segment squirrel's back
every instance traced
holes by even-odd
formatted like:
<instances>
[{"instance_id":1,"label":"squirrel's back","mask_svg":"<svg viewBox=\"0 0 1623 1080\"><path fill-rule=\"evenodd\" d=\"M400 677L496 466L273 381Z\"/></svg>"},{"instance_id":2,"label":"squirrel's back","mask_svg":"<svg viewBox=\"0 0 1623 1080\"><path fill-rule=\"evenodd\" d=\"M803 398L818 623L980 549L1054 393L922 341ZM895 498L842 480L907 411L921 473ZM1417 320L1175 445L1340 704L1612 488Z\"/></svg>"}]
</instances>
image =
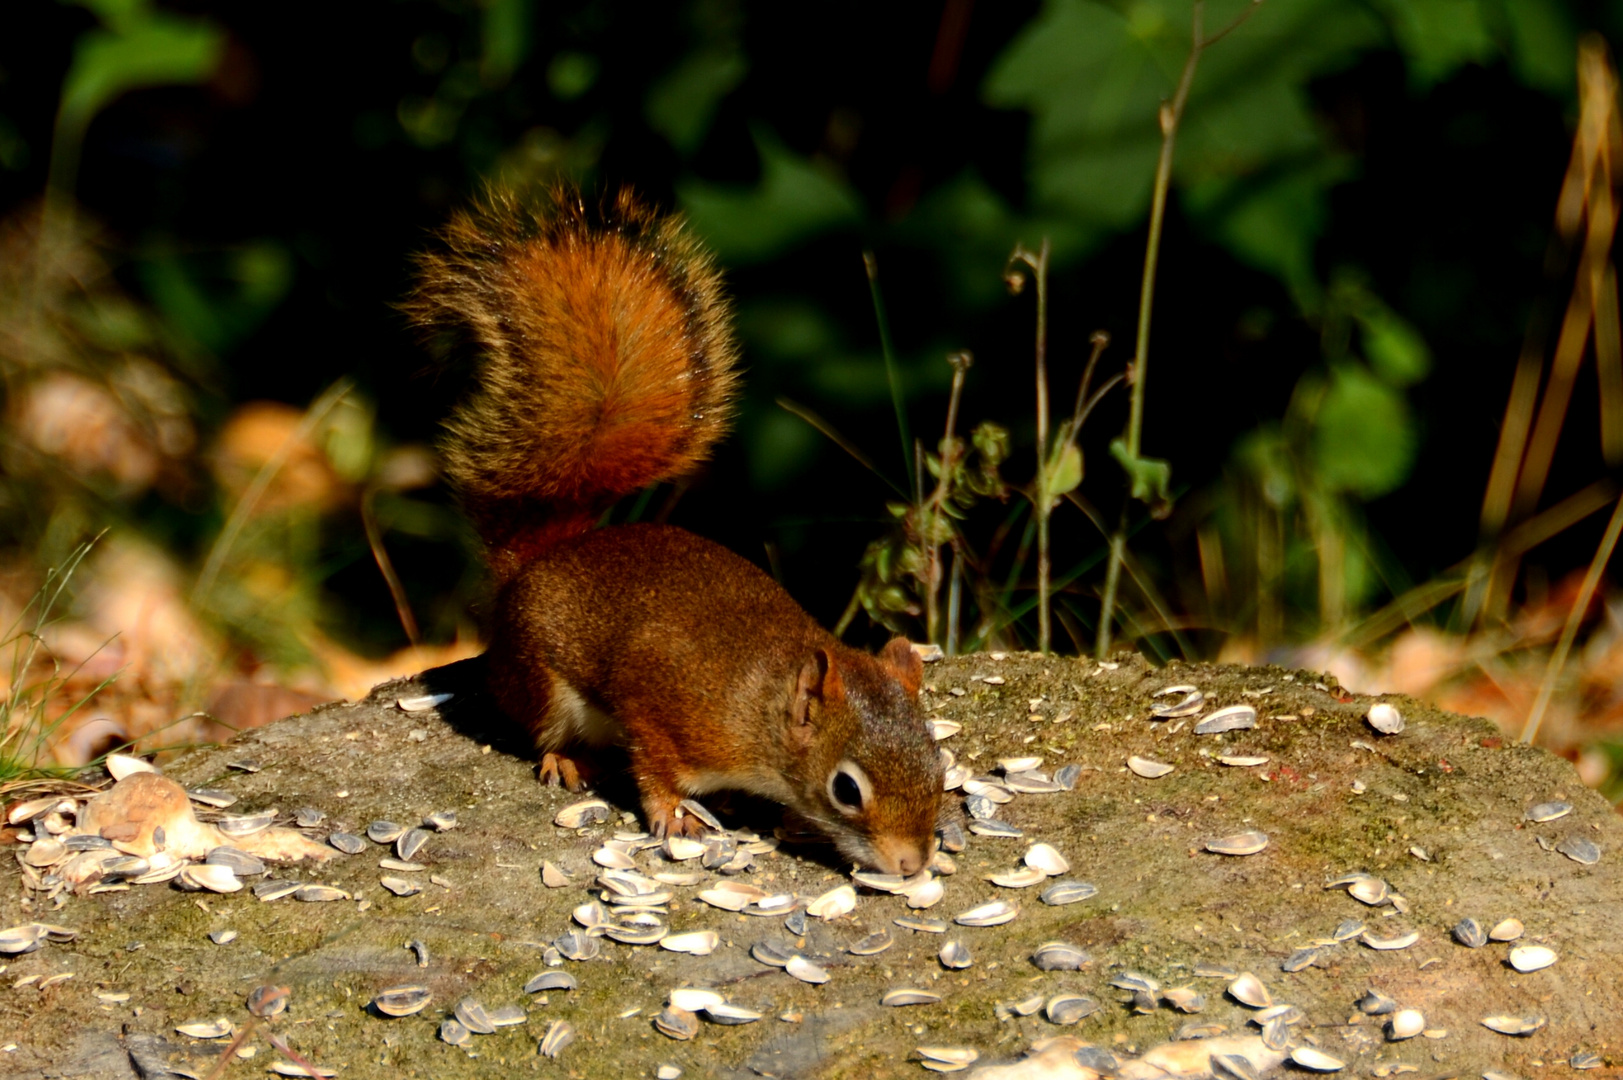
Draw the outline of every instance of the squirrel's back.
<instances>
[{"instance_id":1,"label":"squirrel's back","mask_svg":"<svg viewBox=\"0 0 1623 1080\"><path fill-rule=\"evenodd\" d=\"M531 558L562 540L587 530L616 499L652 483L685 475L703 461L730 421L738 360L728 307L713 261L676 218L661 217L626 191L595 209L563 189L539 194L492 188L477 204L454 215L435 249L420 258L418 284L404 308L437 349L473 361L473 390L449 417L443 451L447 473L490 551L490 563L498 581L506 581Z\"/></svg>"}]
</instances>

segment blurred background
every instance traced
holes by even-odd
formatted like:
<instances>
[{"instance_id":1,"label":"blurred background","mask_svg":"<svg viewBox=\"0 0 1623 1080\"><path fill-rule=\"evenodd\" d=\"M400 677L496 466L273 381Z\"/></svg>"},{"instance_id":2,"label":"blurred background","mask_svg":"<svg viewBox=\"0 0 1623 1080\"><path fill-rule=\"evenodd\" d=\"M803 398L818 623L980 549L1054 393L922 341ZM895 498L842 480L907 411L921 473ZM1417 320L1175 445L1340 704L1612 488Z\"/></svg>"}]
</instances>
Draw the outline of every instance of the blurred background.
<instances>
[{"instance_id":1,"label":"blurred background","mask_svg":"<svg viewBox=\"0 0 1623 1080\"><path fill-rule=\"evenodd\" d=\"M649 4L370 0L325 4L32 0L0 6L0 621L6 733L0 768L80 762L131 739L144 751L207 740L479 649L485 585L476 543L437 477L431 443L464 373L431 370L397 308L430 233L486 180L569 180L594 193L627 184L687 217L727 267L748 372L739 429L703 476L626 501L615 517L669 519L726 544L771 571L817 617L859 643L901 632L957 650L1041 644L1040 556L1048 533L1054 649L1139 648L1154 657L1286 662L1332 673L1352 690L1411 692L1550 744L1613 798L1623 795L1623 601L1607 570L1623 519L1623 371L1612 255L1621 149L1611 42L1623 41L1623 7L1585 0L982 0L800 7L710 0ZM1145 364L1134 365L1157 169L1174 132ZM1040 422L1034 371L1041 339L1052 415ZM1078 386L1093 355L1092 407L1079 425Z\"/></svg>"}]
</instances>

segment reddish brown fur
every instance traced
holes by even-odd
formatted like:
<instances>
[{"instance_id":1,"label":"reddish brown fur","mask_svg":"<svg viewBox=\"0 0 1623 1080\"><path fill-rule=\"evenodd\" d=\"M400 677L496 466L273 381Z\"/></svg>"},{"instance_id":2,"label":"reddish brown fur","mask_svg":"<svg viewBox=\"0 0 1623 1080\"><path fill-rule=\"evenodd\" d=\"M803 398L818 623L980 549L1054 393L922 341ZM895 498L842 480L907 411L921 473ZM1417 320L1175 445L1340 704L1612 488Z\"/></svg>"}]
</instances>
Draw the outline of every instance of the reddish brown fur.
<instances>
[{"instance_id":1,"label":"reddish brown fur","mask_svg":"<svg viewBox=\"0 0 1623 1080\"><path fill-rule=\"evenodd\" d=\"M505 712L530 729L544 755L543 773L578 786L577 763L560 753L573 743L619 741L628 748L651 827L658 832L696 828L698 819L674 817L679 799L723 787L747 789L785 803L829 833L848 857L895 872L912 873L928 858L942 786L940 759L916 706L921 668L916 654L899 640L877 657L840 645L750 562L684 531L654 525L588 531L614 499L654 482L683 475L703 461L730 417L736 353L720 283L708 257L673 219L661 219L623 192L594 225L577 198L557 193L537 203L508 192L492 192L477 206L452 218L440 250L422 257L420 287L405 307L430 337L475 356L475 391L447 422L446 467L487 547L500 588L488 658L492 689ZM831 794L837 773L848 790L866 785L860 807L840 806Z\"/></svg>"},{"instance_id":2,"label":"reddish brown fur","mask_svg":"<svg viewBox=\"0 0 1623 1080\"><path fill-rule=\"evenodd\" d=\"M477 205L452 217L439 248L421 257L418 287L404 307L428 338L473 356L477 369L475 391L451 414L444 450L446 469L489 548L492 568L502 581L551 543L587 529L622 494L689 473L703 461L730 421L737 353L718 273L678 220L661 218L624 191L593 218L577 196L562 192L530 197L494 189Z\"/></svg>"}]
</instances>

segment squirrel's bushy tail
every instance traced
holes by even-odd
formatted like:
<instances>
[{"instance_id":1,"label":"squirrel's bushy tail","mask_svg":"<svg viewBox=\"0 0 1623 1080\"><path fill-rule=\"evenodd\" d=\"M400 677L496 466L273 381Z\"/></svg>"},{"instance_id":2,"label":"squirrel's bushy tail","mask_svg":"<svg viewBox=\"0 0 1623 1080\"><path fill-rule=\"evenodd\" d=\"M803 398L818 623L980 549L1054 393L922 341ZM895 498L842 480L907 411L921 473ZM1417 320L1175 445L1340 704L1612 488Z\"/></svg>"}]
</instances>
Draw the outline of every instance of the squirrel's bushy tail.
<instances>
[{"instance_id":1,"label":"squirrel's bushy tail","mask_svg":"<svg viewBox=\"0 0 1623 1080\"><path fill-rule=\"evenodd\" d=\"M538 193L492 188L474 205L453 215L436 248L420 257L417 285L403 308L439 351L472 357L473 390L448 418L443 454L447 473L485 543L497 581L504 581L535 555L564 538L586 531L616 499L652 483L682 476L703 461L730 421L738 358L728 307L713 260L676 218L660 216L626 190L592 210L572 191Z\"/></svg>"}]
</instances>

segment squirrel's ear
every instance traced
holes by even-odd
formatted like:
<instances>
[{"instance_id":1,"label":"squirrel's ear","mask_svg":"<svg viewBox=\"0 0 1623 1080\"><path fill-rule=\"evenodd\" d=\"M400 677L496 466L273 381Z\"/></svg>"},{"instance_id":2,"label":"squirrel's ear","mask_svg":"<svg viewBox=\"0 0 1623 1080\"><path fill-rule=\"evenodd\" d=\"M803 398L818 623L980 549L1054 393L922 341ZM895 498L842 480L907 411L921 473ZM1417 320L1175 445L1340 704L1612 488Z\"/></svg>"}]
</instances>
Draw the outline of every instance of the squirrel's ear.
<instances>
[{"instance_id":1,"label":"squirrel's ear","mask_svg":"<svg viewBox=\"0 0 1623 1080\"><path fill-rule=\"evenodd\" d=\"M922 681L923 662L918 653L905 638L895 637L887 644L879 655L880 661L901 684L910 697L917 697Z\"/></svg>"},{"instance_id":2,"label":"squirrel's ear","mask_svg":"<svg viewBox=\"0 0 1623 1080\"><path fill-rule=\"evenodd\" d=\"M791 718L795 727L810 730L810 707L812 700L825 701L841 692L838 672L834 669L832 658L826 649L820 648L805 662L799 675L791 708Z\"/></svg>"}]
</instances>

